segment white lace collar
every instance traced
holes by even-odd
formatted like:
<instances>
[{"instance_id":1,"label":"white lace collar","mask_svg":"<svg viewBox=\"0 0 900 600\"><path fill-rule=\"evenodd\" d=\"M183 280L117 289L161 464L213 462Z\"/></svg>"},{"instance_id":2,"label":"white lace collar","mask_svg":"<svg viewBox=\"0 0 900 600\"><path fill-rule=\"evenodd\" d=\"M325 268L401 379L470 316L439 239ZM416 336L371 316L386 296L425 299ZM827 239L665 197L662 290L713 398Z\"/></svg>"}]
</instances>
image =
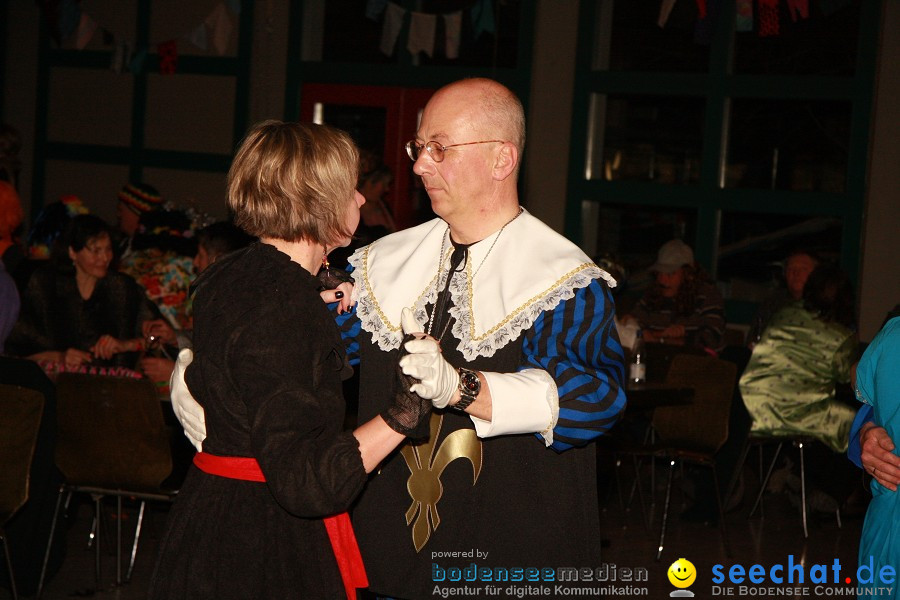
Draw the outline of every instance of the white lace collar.
<instances>
[{"instance_id":1,"label":"white lace collar","mask_svg":"<svg viewBox=\"0 0 900 600\"><path fill-rule=\"evenodd\" d=\"M576 289L586 287L593 279L602 278L613 288L616 284L615 280L591 261L579 248L525 211L504 229L471 246L465 270L455 274L449 288L453 305L451 313L456 319L453 328L453 335L461 341L458 349L468 361L478 356L489 357L530 327L541 312L554 308L562 301L573 297ZM353 294L363 329L371 334L380 348L386 351L399 347L401 339L400 314L403 307L412 307L419 323L425 324L429 320L425 306L435 302L438 292L438 256L444 246L441 272L446 274L451 248L447 224L439 218L386 237L356 251L349 259L356 281Z\"/></svg>"}]
</instances>

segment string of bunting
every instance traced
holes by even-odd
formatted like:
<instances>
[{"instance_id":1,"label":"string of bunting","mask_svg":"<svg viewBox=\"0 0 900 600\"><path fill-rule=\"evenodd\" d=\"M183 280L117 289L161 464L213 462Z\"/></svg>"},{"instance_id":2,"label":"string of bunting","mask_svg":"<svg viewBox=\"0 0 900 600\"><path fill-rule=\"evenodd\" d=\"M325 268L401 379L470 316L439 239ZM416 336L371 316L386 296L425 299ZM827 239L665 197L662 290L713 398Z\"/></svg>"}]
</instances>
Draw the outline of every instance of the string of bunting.
<instances>
[{"instance_id":1,"label":"string of bunting","mask_svg":"<svg viewBox=\"0 0 900 600\"><path fill-rule=\"evenodd\" d=\"M76 49L83 50L91 41L99 30L103 37L103 45L112 47L111 69L119 74L126 70L134 74L141 72L150 49L155 47L159 58L159 72L164 75L177 73L178 53L178 39L185 40L197 48L205 51L211 47L221 57L227 50L234 27L231 15L239 15L241 10L241 0L221 0L204 19L178 38L168 39L136 47L134 43L99 23L89 12L83 9L81 0L37 0L50 31L50 36L57 45L61 45L62 40L70 40Z\"/></svg>"},{"instance_id":2,"label":"string of bunting","mask_svg":"<svg viewBox=\"0 0 900 600\"><path fill-rule=\"evenodd\" d=\"M454 59L459 57L464 10L460 10L439 14L409 11L389 0L367 0L366 17L377 22L382 15L382 33L379 50L387 56L393 55L397 40L408 14L409 18L407 49L413 55L422 52L431 58L434 54L438 16L444 21L444 53L447 58ZM494 7L492 0L475 0L467 10L476 40L483 33L495 33Z\"/></svg>"},{"instance_id":3,"label":"string of bunting","mask_svg":"<svg viewBox=\"0 0 900 600\"><path fill-rule=\"evenodd\" d=\"M739 32L751 32L755 30L760 37L769 37L781 35L782 4L793 22L810 19L810 1L815 2L822 14L829 15L848 4L852 0L755 0L756 10L754 14L754 0L727 0L735 2L736 10L735 19L735 29ZM694 41L700 44L709 44L712 36L713 26L725 0L695 0L697 11L697 20L695 24ZM657 25L661 28L665 27L674 6L677 0L661 0L657 21Z\"/></svg>"}]
</instances>

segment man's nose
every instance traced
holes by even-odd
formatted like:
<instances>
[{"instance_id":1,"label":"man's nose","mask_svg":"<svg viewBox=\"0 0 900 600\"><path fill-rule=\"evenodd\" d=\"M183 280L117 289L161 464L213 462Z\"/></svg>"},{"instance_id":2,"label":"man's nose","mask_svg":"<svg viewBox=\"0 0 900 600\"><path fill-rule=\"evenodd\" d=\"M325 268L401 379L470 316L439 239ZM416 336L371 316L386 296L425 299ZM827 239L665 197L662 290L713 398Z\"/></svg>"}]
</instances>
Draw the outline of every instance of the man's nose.
<instances>
[{"instance_id":1,"label":"man's nose","mask_svg":"<svg viewBox=\"0 0 900 600\"><path fill-rule=\"evenodd\" d=\"M423 147L414 163L413 170L415 174L421 176L426 173L431 172L434 163L426 149Z\"/></svg>"}]
</instances>

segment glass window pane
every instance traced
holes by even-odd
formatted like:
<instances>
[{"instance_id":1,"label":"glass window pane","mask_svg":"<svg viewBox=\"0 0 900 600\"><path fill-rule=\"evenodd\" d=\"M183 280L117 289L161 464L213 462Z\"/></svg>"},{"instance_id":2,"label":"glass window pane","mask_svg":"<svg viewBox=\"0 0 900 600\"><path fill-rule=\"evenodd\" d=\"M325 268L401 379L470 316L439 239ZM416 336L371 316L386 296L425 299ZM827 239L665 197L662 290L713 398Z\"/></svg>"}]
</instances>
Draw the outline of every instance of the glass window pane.
<instances>
[{"instance_id":1,"label":"glass window pane","mask_svg":"<svg viewBox=\"0 0 900 600\"><path fill-rule=\"evenodd\" d=\"M842 232L841 220L834 217L807 215L752 213L724 211L721 222L717 276L725 285L727 301L733 308L745 307L742 322L749 323L755 313L755 306L784 285L783 272L784 262L788 255L797 250L813 252L826 261L837 262L840 255Z\"/></svg>"},{"instance_id":2,"label":"glass window pane","mask_svg":"<svg viewBox=\"0 0 900 600\"><path fill-rule=\"evenodd\" d=\"M762 188L801 191L817 191L839 193L845 191L848 155L851 108L850 102L793 100L738 99L732 102L725 187Z\"/></svg>"},{"instance_id":3,"label":"glass window pane","mask_svg":"<svg viewBox=\"0 0 900 600\"><path fill-rule=\"evenodd\" d=\"M132 78L118 75L113 70L87 69L58 67L50 70L48 81L50 89L48 93L49 105L47 111L48 127L47 138L55 142L71 142L117 146L128 146L131 138L133 85ZM102 101L86 101L86 99L102 99Z\"/></svg>"},{"instance_id":4,"label":"glass window pane","mask_svg":"<svg viewBox=\"0 0 900 600\"><path fill-rule=\"evenodd\" d=\"M232 124L235 110L235 78L228 76L181 74L177 77L167 75L149 74L147 78L147 106L144 127L146 147L165 150L207 152L228 155L233 152L234 145ZM209 97L216 98L215 102L208 102ZM178 106L180 110L172 110L172 106Z\"/></svg>"},{"instance_id":5,"label":"glass window pane","mask_svg":"<svg viewBox=\"0 0 900 600\"><path fill-rule=\"evenodd\" d=\"M597 70L626 71L687 72L704 72L708 70L709 46L705 43L696 43L695 32L698 14L695 2L675 2L664 28L659 26L660 3L643 0L600 0L597 6L594 38L595 42L593 68Z\"/></svg>"},{"instance_id":6,"label":"glass window pane","mask_svg":"<svg viewBox=\"0 0 900 600\"><path fill-rule=\"evenodd\" d=\"M779 35L760 37L758 30L737 33L735 40L735 72L739 74L804 74L845 76L854 74L856 66L861 6L862 0L825 0L818 2L809 2L809 18L795 21L791 18L787 2L778 4L779 18ZM759 18L758 12L753 16Z\"/></svg>"},{"instance_id":7,"label":"glass window pane","mask_svg":"<svg viewBox=\"0 0 900 600\"><path fill-rule=\"evenodd\" d=\"M315 118L316 122L324 123L342 130L349 134L360 148L368 150L381 157L384 152L387 112L386 107L372 106L329 104L321 104L316 106L315 112L321 115L321 120Z\"/></svg>"},{"instance_id":8,"label":"glass window pane","mask_svg":"<svg viewBox=\"0 0 900 600\"><path fill-rule=\"evenodd\" d=\"M704 99L679 97L603 95L593 94L591 106L591 133L587 155L586 178L591 179L652 181L667 184L680 184L695 183L699 181L705 103Z\"/></svg>"},{"instance_id":9,"label":"glass window pane","mask_svg":"<svg viewBox=\"0 0 900 600\"><path fill-rule=\"evenodd\" d=\"M629 306L641 296L652 281L646 269L654 263L660 246L674 238L683 239L691 246L696 236L697 215L695 208L669 207L599 202L585 199L582 204L583 246L588 254L596 258L609 257L625 268L627 282L621 282L622 287L616 290L617 306Z\"/></svg>"}]
</instances>

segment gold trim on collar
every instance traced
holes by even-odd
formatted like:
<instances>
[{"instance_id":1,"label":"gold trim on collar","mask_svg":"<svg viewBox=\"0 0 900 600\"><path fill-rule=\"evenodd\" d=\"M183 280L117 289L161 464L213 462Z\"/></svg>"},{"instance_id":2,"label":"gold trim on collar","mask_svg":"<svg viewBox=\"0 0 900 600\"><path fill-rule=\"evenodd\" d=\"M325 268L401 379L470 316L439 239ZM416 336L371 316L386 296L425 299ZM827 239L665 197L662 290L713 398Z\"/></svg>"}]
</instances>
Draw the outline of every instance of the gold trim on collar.
<instances>
[{"instance_id":1,"label":"gold trim on collar","mask_svg":"<svg viewBox=\"0 0 900 600\"><path fill-rule=\"evenodd\" d=\"M467 260L466 271L469 320L469 330L470 342L479 342L492 335L504 326L517 315L559 287L563 283L580 272L592 268L596 268L596 264L591 262L583 264L573 269L561 277L541 293L537 294L512 311L502 320L480 336L475 334L475 317L474 312L472 272L472 260ZM365 248L363 256L363 276L373 307L384 325L392 332L401 331L401 326L392 324L382 310L368 276L369 254L372 244ZM452 252L452 248L447 251L440 264L438 271L410 307L413 311L439 278L444 263Z\"/></svg>"},{"instance_id":2,"label":"gold trim on collar","mask_svg":"<svg viewBox=\"0 0 900 600\"><path fill-rule=\"evenodd\" d=\"M402 330L400 325L395 326L391 323L382 310L368 276L368 267L369 263L368 256L372 244L365 247L363 258L363 275L371 302L376 312L384 325L392 332L397 332ZM433 285L439 276L441 269L439 268L437 273L420 294L409 309L415 310L415 308ZM446 255L439 265L442 267L446 259ZM447 251L448 257L452 251Z\"/></svg>"},{"instance_id":3,"label":"gold trim on collar","mask_svg":"<svg viewBox=\"0 0 900 600\"><path fill-rule=\"evenodd\" d=\"M508 314L504 319L480 336L476 336L475 331L475 321L473 297L473 289L471 278L471 264L468 265L467 272L468 296L470 322L470 341L481 341L493 334L507 324L512 318L532 305L539 300L547 296L551 292L556 289L564 282L582 271L596 266L596 263L584 263L563 276L542 292L534 296Z\"/></svg>"}]
</instances>

